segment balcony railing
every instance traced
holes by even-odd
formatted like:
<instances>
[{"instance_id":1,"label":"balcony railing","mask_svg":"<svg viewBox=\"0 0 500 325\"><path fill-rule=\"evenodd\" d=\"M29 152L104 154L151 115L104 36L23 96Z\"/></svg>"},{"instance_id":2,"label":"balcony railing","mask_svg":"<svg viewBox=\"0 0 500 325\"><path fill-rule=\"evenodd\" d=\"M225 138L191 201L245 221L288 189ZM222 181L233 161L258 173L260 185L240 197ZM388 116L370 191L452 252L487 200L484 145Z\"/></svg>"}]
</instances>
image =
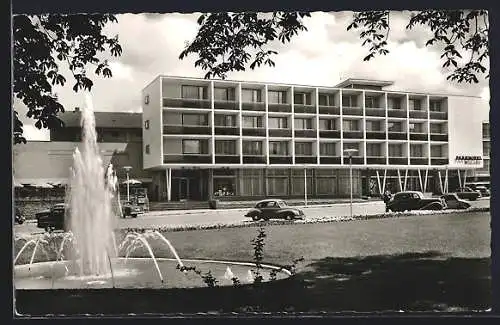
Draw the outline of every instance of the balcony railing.
<instances>
[{"instance_id":1,"label":"balcony railing","mask_svg":"<svg viewBox=\"0 0 500 325\"><path fill-rule=\"evenodd\" d=\"M316 164L317 162L317 157L315 156L296 156L295 159L295 164Z\"/></svg>"},{"instance_id":2,"label":"balcony railing","mask_svg":"<svg viewBox=\"0 0 500 325\"><path fill-rule=\"evenodd\" d=\"M237 101L232 101L226 100L228 101L219 100L215 100L214 103L214 108L216 109L235 110L239 110L239 106Z\"/></svg>"},{"instance_id":3,"label":"balcony railing","mask_svg":"<svg viewBox=\"0 0 500 325\"><path fill-rule=\"evenodd\" d=\"M388 134L388 139L395 140L407 140L408 134L407 136L407 132L401 132L389 131Z\"/></svg>"},{"instance_id":4,"label":"balcony railing","mask_svg":"<svg viewBox=\"0 0 500 325\"><path fill-rule=\"evenodd\" d=\"M268 110L271 112L282 112L291 113L292 109L291 108L291 104L272 103L268 103Z\"/></svg>"},{"instance_id":5,"label":"balcony railing","mask_svg":"<svg viewBox=\"0 0 500 325\"><path fill-rule=\"evenodd\" d=\"M320 130L320 138L331 138L340 139L340 131L336 130Z\"/></svg>"},{"instance_id":6,"label":"balcony railing","mask_svg":"<svg viewBox=\"0 0 500 325\"><path fill-rule=\"evenodd\" d=\"M265 104L262 102L243 102L242 105L242 110L247 111L265 111Z\"/></svg>"},{"instance_id":7,"label":"balcony railing","mask_svg":"<svg viewBox=\"0 0 500 325\"><path fill-rule=\"evenodd\" d=\"M269 160L270 164L292 164L292 157L288 156L276 155L270 155Z\"/></svg>"},{"instance_id":8,"label":"balcony railing","mask_svg":"<svg viewBox=\"0 0 500 325\"><path fill-rule=\"evenodd\" d=\"M385 109L383 108L365 108L365 115L368 116L372 116L385 117Z\"/></svg>"},{"instance_id":9,"label":"balcony railing","mask_svg":"<svg viewBox=\"0 0 500 325\"><path fill-rule=\"evenodd\" d=\"M210 101L211 100L205 99L194 99L174 98L163 98L163 107L182 108L196 108L209 109L211 108Z\"/></svg>"},{"instance_id":10,"label":"balcony railing","mask_svg":"<svg viewBox=\"0 0 500 325\"><path fill-rule=\"evenodd\" d=\"M366 134L366 138L369 139L386 139L386 135L385 131L367 131Z\"/></svg>"},{"instance_id":11,"label":"balcony railing","mask_svg":"<svg viewBox=\"0 0 500 325\"><path fill-rule=\"evenodd\" d=\"M426 133L421 133L414 132L410 133L410 140L427 141L428 139L428 134Z\"/></svg>"},{"instance_id":12,"label":"balcony railing","mask_svg":"<svg viewBox=\"0 0 500 325\"><path fill-rule=\"evenodd\" d=\"M443 120L447 120L448 118L448 113L446 112L432 112L431 110L430 115L430 119Z\"/></svg>"},{"instance_id":13,"label":"balcony railing","mask_svg":"<svg viewBox=\"0 0 500 325\"><path fill-rule=\"evenodd\" d=\"M212 159L211 155L207 154L168 154L164 155L164 163L181 163L185 164L185 163L189 164L202 163L212 163Z\"/></svg>"},{"instance_id":14,"label":"balcony railing","mask_svg":"<svg viewBox=\"0 0 500 325\"><path fill-rule=\"evenodd\" d=\"M239 127L229 126L215 126L215 135L239 135Z\"/></svg>"},{"instance_id":15,"label":"balcony railing","mask_svg":"<svg viewBox=\"0 0 500 325\"><path fill-rule=\"evenodd\" d=\"M408 158L406 157L389 157L389 164L396 165L407 165L408 163Z\"/></svg>"},{"instance_id":16,"label":"balcony railing","mask_svg":"<svg viewBox=\"0 0 500 325\"><path fill-rule=\"evenodd\" d=\"M374 156L371 157L367 156L367 164L386 164L386 157Z\"/></svg>"},{"instance_id":17,"label":"balcony railing","mask_svg":"<svg viewBox=\"0 0 500 325\"><path fill-rule=\"evenodd\" d=\"M340 165L341 163L341 157L337 156L320 156L320 164L325 164Z\"/></svg>"},{"instance_id":18,"label":"balcony railing","mask_svg":"<svg viewBox=\"0 0 500 325\"><path fill-rule=\"evenodd\" d=\"M242 135L245 136L260 136L265 137L266 135L266 130L263 128L243 128L242 131Z\"/></svg>"},{"instance_id":19,"label":"balcony railing","mask_svg":"<svg viewBox=\"0 0 500 325\"><path fill-rule=\"evenodd\" d=\"M262 155L254 155L244 154L243 157L243 163L246 164L266 164L266 157Z\"/></svg>"},{"instance_id":20,"label":"balcony railing","mask_svg":"<svg viewBox=\"0 0 500 325\"><path fill-rule=\"evenodd\" d=\"M218 163L238 164L240 163L240 156L236 154L217 154L216 152L215 158L215 162Z\"/></svg>"},{"instance_id":21,"label":"balcony railing","mask_svg":"<svg viewBox=\"0 0 500 325\"><path fill-rule=\"evenodd\" d=\"M426 111L418 110L410 110L409 113L409 117L411 118L426 119L427 117L427 113Z\"/></svg>"},{"instance_id":22,"label":"balcony railing","mask_svg":"<svg viewBox=\"0 0 500 325\"><path fill-rule=\"evenodd\" d=\"M359 156L358 156L350 158L353 159L352 160L352 164L358 165L363 164L364 164L364 158ZM350 164L350 159L349 157L344 157L344 164Z\"/></svg>"},{"instance_id":23,"label":"balcony railing","mask_svg":"<svg viewBox=\"0 0 500 325\"><path fill-rule=\"evenodd\" d=\"M290 129L269 129L269 136L272 137L291 137L292 135L292 130Z\"/></svg>"},{"instance_id":24,"label":"balcony railing","mask_svg":"<svg viewBox=\"0 0 500 325\"><path fill-rule=\"evenodd\" d=\"M361 131L343 131L343 136L344 138L353 139L362 139L363 137L363 132Z\"/></svg>"},{"instance_id":25,"label":"balcony railing","mask_svg":"<svg viewBox=\"0 0 500 325\"><path fill-rule=\"evenodd\" d=\"M340 108L335 106L321 106L320 104L319 109L319 114L337 115L340 115Z\"/></svg>"},{"instance_id":26,"label":"balcony railing","mask_svg":"<svg viewBox=\"0 0 500 325\"><path fill-rule=\"evenodd\" d=\"M426 157L411 157L410 160L410 164L413 165L427 165L428 163L428 158Z\"/></svg>"},{"instance_id":27,"label":"balcony railing","mask_svg":"<svg viewBox=\"0 0 500 325\"><path fill-rule=\"evenodd\" d=\"M316 138L316 130L312 130L312 129L305 130L301 129L302 130L295 130L295 137L306 138Z\"/></svg>"},{"instance_id":28,"label":"balcony railing","mask_svg":"<svg viewBox=\"0 0 500 325\"><path fill-rule=\"evenodd\" d=\"M430 136L430 140L433 141L448 141L448 134L431 134Z\"/></svg>"},{"instance_id":29,"label":"balcony railing","mask_svg":"<svg viewBox=\"0 0 500 325\"><path fill-rule=\"evenodd\" d=\"M211 127L209 126L198 126L176 125L164 125L163 128L163 134L189 134L210 135L211 133Z\"/></svg>"},{"instance_id":30,"label":"balcony railing","mask_svg":"<svg viewBox=\"0 0 500 325\"><path fill-rule=\"evenodd\" d=\"M444 157L436 158L437 157L432 157L431 160L431 165L447 165L449 163L449 159Z\"/></svg>"},{"instance_id":31,"label":"balcony railing","mask_svg":"<svg viewBox=\"0 0 500 325\"><path fill-rule=\"evenodd\" d=\"M301 113L316 114L316 106L314 105L295 104L294 104L294 112L297 113Z\"/></svg>"},{"instance_id":32,"label":"balcony railing","mask_svg":"<svg viewBox=\"0 0 500 325\"><path fill-rule=\"evenodd\" d=\"M406 118L407 116L407 114L406 110L400 109L388 109L388 115L389 117Z\"/></svg>"},{"instance_id":33,"label":"balcony railing","mask_svg":"<svg viewBox=\"0 0 500 325\"><path fill-rule=\"evenodd\" d=\"M361 116L363 115L363 109L360 107L344 107L346 106L342 107L342 114L344 115Z\"/></svg>"}]
</instances>

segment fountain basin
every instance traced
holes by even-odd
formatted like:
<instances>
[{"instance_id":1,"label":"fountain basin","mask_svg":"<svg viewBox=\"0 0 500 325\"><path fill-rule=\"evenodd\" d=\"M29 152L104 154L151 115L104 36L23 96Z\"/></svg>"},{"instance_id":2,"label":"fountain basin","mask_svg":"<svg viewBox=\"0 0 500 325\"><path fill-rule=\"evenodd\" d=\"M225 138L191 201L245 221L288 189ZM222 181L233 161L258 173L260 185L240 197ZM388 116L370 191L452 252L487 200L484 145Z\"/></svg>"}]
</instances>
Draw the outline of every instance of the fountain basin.
<instances>
[{"instance_id":1,"label":"fountain basin","mask_svg":"<svg viewBox=\"0 0 500 325\"><path fill-rule=\"evenodd\" d=\"M164 281L162 281L154 264L153 258L114 258L112 262L112 274L79 277L75 271L75 262L69 261L56 261L40 262L31 264L16 265L14 269L14 283L16 289L68 289L129 288L191 288L208 286L203 282L200 276L191 271L182 272L176 268L178 260L167 258L156 258L157 262ZM252 271L257 269L254 263L207 260L197 259L183 259L184 266L194 266L204 274L209 270L219 286L233 286L233 282L227 273L228 267L233 275L238 278L242 285L254 283L250 276ZM275 265L262 265L261 273L265 283L271 279L271 270L276 272L276 280L284 279L291 275L289 271Z\"/></svg>"},{"instance_id":2,"label":"fountain basin","mask_svg":"<svg viewBox=\"0 0 500 325\"><path fill-rule=\"evenodd\" d=\"M209 287L193 272L184 273L176 269L177 259L158 258L158 264L165 280L161 281L150 258L118 258L112 260L114 276L106 275L98 277L77 277L70 274L65 276L65 266L71 269L71 262L42 262L29 265L17 265L14 269L14 282L16 290L16 309L19 314L28 316L47 315L78 315L91 314L118 315L156 313L190 313L214 311L238 311L247 306L258 306L267 310L285 310L291 295L287 292L297 292L290 272L273 265L263 265L260 271L263 277L263 283L256 285L247 277L249 271L256 270L254 263L192 259L183 260L186 266L194 266L204 273L209 270L218 282L217 287ZM242 283L237 288L226 276L228 265L232 272ZM276 270L276 280L270 281L271 270Z\"/></svg>"}]
</instances>

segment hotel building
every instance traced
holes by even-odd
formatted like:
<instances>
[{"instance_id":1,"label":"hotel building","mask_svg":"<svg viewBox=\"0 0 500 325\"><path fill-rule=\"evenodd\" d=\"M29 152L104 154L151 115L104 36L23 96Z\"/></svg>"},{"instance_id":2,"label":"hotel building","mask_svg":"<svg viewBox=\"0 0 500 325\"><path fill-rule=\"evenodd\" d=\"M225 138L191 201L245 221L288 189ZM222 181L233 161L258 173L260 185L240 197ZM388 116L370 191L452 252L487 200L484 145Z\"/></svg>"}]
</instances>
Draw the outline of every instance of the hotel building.
<instances>
[{"instance_id":1,"label":"hotel building","mask_svg":"<svg viewBox=\"0 0 500 325\"><path fill-rule=\"evenodd\" d=\"M349 168L353 170L354 196L373 196L386 191L415 190L438 193L454 190L475 175L474 170L483 168L483 123L488 122L489 104L479 97L433 94L386 90L393 82L371 80L349 79L334 87L324 87L268 83L213 80L159 76L142 90L142 147L143 167L152 178L151 191L161 201L224 199L256 199L266 197L290 198L295 197L325 198L348 197L350 188Z\"/></svg>"}]
</instances>

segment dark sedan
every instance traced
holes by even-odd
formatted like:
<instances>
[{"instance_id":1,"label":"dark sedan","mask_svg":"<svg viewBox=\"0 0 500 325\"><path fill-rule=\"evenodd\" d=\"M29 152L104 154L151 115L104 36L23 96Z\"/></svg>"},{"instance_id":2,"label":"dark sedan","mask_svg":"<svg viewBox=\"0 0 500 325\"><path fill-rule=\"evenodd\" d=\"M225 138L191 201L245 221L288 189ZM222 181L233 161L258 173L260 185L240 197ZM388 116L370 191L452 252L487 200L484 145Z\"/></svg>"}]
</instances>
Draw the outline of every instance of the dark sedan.
<instances>
[{"instance_id":1,"label":"dark sedan","mask_svg":"<svg viewBox=\"0 0 500 325\"><path fill-rule=\"evenodd\" d=\"M449 193L449 194L442 195L441 198L446 202L447 208L448 209L467 209L472 206L471 205L471 204L464 200L460 199L457 195L453 193Z\"/></svg>"},{"instance_id":2,"label":"dark sedan","mask_svg":"<svg viewBox=\"0 0 500 325\"><path fill-rule=\"evenodd\" d=\"M446 208L446 204L444 200L440 198L425 198L423 193L415 191L406 191L397 193L392 197L390 201L386 203L386 212L392 211L395 212L401 212L415 210L442 210Z\"/></svg>"},{"instance_id":3,"label":"dark sedan","mask_svg":"<svg viewBox=\"0 0 500 325\"><path fill-rule=\"evenodd\" d=\"M300 209L294 207L290 207L285 201L278 199L268 199L260 201L249 211L245 215L245 217L252 218L252 220L257 221L262 219L264 220L268 220L272 218L283 219L287 220L302 219L304 218L304 212Z\"/></svg>"},{"instance_id":4,"label":"dark sedan","mask_svg":"<svg viewBox=\"0 0 500 325\"><path fill-rule=\"evenodd\" d=\"M49 209L36 213L37 227L45 229L46 231L53 230L65 230L65 203L60 203L54 205Z\"/></svg>"},{"instance_id":5,"label":"dark sedan","mask_svg":"<svg viewBox=\"0 0 500 325\"><path fill-rule=\"evenodd\" d=\"M456 191L457 196L461 199L468 199L466 200L474 201L481 197L481 193L478 191L476 191L469 187L464 187L462 188L458 188Z\"/></svg>"}]
</instances>

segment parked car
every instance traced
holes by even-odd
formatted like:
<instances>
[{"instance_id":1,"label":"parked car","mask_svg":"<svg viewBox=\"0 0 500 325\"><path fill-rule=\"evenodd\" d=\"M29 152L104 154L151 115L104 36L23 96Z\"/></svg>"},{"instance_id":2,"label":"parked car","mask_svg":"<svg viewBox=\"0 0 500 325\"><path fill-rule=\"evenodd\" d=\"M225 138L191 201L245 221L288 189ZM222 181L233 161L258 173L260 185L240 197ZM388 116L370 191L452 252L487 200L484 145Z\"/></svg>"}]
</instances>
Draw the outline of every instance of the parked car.
<instances>
[{"instance_id":1,"label":"parked car","mask_svg":"<svg viewBox=\"0 0 500 325\"><path fill-rule=\"evenodd\" d=\"M442 199L446 202L447 208L448 209L466 209L472 206L471 205L471 204L464 200L459 198L455 193L449 193L441 196Z\"/></svg>"},{"instance_id":2,"label":"parked car","mask_svg":"<svg viewBox=\"0 0 500 325\"><path fill-rule=\"evenodd\" d=\"M422 192L414 191L406 191L402 192L396 193L386 205L386 211L401 212L415 210L441 210L446 208L446 204L444 200L440 198L425 198Z\"/></svg>"},{"instance_id":3,"label":"parked car","mask_svg":"<svg viewBox=\"0 0 500 325\"><path fill-rule=\"evenodd\" d=\"M144 212L144 206L140 205L133 201L129 201L131 202L127 202L123 203L122 208L122 217L125 218L128 216L135 218L140 214Z\"/></svg>"},{"instance_id":4,"label":"parked car","mask_svg":"<svg viewBox=\"0 0 500 325\"><path fill-rule=\"evenodd\" d=\"M25 218L22 214L19 208L17 207L15 207L14 212L14 221L19 224L23 224L24 223L26 219Z\"/></svg>"},{"instance_id":5,"label":"parked car","mask_svg":"<svg viewBox=\"0 0 500 325\"><path fill-rule=\"evenodd\" d=\"M266 220L273 218L286 219L286 220L303 219L305 215L303 211L297 208L288 206L286 202L280 199L267 199L258 202L255 207L248 211L245 215L245 217L252 218L252 220L257 221L261 219Z\"/></svg>"},{"instance_id":6,"label":"parked car","mask_svg":"<svg viewBox=\"0 0 500 325\"><path fill-rule=\"evenodd\" d=\"M51 208L41 211L35 214L37 222L37 227L45 229L46 231L55 230L65 230L65 221L64 223L66 209L66 205L64 203L54 204Z\"/></svg>"},{"instance_id":7,"label":"parked car","mask_svg":"<svg viewBox=\"0 0 500 325\"><path fill-rule=\"evenodd\" d=\"M480 192L481 196L485 197L490 196L490 191L487 187L483 186L477 186L476 185L475 190Z\"/></svg>"},{"instance_id":8,"label":"parked car","mask_svg":"<svg viewBox=\"0 0 500 325\"><path fill-rule=\"evenodd\" d=\"M460 199L468 199L466 200L474 201L478 199L481 195L479 191L476 191L469 187L461 187L463 188L459 188L455 191L457 195Z\"/></svg>"}]
</instances>

